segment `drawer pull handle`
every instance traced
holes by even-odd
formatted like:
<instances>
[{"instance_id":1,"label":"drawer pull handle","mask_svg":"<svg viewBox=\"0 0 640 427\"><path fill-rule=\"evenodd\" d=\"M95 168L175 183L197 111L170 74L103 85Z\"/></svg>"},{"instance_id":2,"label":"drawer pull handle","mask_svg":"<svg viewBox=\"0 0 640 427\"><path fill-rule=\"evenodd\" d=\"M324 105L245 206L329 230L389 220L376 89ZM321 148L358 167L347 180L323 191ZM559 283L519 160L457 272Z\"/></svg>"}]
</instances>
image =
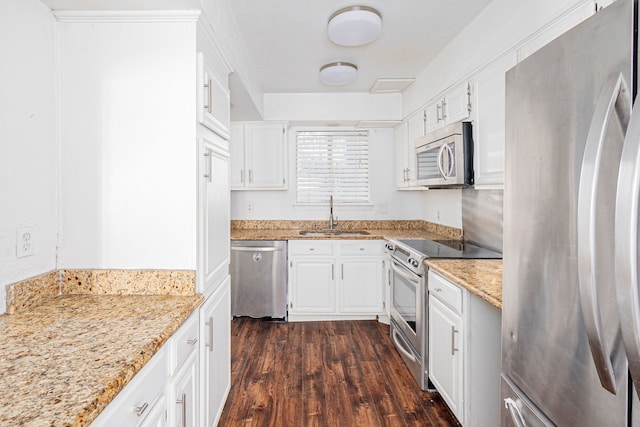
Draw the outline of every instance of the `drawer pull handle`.
<instances>
[{"instance_id":1,"label":"drawer pull handle","mask_svg":"<svg viewBox=\"0 0 640 427\"><path fill-rule=\"evenodd\" d=\"M147 409L149 405L146 401L142 405L138 406L134 406L133 410L138 417L142 416Z\"/></svg>"},{"instance_id":2,"label":"drawer pull handle","mask_svg":"<svg viewBox=\"0 0 640 427\"><path fill-rule=\"evenodd\" d=\"M176 399L176 404L181 405L182 413L182 427L186 427L187 409L186 399L186 395L184 392L181 399Z\"/></svg>"},{"instance_id":3,"label":"drawer pull handle","mask_svg":"<svg viewBox=\"0 0 640 427\"><path fill-rule=\"evenodd\" d=\"M214 325L213 321L213 317L209 317L209 320L204 324L209 327L208 328L209 336L209 343L205 344L205 346L209 348L209 352L213 352L213 342L214 336L213 329Z\"/></svg>"},{"instance_id":4,"label":"drawer pull handle","mask_svg":"<svg viewBox=\"0 0 640 427\"><path fill-rule=\"evenodd\" d=\"M187 339L187 344L191 345L195 345L197 342L198 341L197 338Z\"/></svg>"},{"instance_id":5,"label":"drawer pull handle","mask_svg":"<svg viewBox=\"0 0 640 427\"><path fill-rule=\"evenodd\" d=\"M451 352L452 356L456 354L454 353L459 350L456 348L455 347L455 335L458 331L458 329L457 331L453 325L451 328Z\"/></svg>"},{"instance_id":6,"label":"drawer pull handle","mask_svg":"<svg viewBox=\"0 0 640 427\"><path fill-rule=\"evenodd\" d=\"M442 290L442 288L434 288L434 291L437 292L441 292Z\"/></svg>"}]
</instances>

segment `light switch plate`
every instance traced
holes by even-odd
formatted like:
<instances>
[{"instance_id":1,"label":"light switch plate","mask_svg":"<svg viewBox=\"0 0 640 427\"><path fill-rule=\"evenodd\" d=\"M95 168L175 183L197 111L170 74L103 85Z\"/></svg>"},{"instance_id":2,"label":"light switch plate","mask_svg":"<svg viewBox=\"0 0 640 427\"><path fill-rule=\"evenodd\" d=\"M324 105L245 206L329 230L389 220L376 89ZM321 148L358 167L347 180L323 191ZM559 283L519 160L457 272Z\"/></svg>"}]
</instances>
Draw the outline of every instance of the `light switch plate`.
<instances>
[{"instance_id":1,"label":"light switch plate","mask_svg":"<svg viewBox=\"0 0 640 427\"><path fill-rule=\"evenodd\" d=\"M21 227L17 228L16 237L16 254L17 258L32 256L34 253L34 232L35 228L32 226L28 226L26 227Z\"/></svg>"}]
</instances>

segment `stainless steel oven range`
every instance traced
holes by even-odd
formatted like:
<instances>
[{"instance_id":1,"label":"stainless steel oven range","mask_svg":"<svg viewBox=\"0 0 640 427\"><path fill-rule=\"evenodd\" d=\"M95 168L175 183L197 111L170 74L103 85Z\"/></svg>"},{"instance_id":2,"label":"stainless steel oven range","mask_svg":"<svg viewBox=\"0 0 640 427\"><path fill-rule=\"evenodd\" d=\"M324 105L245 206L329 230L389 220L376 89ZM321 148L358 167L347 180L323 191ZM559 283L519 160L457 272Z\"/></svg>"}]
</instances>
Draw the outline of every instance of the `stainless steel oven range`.
<instances>
[{"instance_id":1,"label":"stainless steel oven range","mask_svg":"<svg viewBox=\"0 0 640 427\"><path fill-rule=\"evenodd\" d=\"M391 255L391 271L390 334L395 346L422 390L429 390L428 369L428 302L427 269L423 261L427 258L502 258L501 254L472 244L454 240L390 240L385 246L385 251Z\"/></svg>"}]
</instances>

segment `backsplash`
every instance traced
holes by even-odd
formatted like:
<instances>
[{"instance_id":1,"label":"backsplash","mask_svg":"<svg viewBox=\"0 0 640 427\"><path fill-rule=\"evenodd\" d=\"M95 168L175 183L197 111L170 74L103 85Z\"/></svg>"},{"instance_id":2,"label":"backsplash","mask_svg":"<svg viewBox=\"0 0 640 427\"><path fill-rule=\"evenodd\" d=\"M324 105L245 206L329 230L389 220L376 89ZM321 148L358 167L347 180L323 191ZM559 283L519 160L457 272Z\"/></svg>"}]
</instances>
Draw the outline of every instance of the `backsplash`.
<instances>
[{"instance_id":1,"label":"backsplash","mask_svg":"<svg viewBox=\"0 0 640 427\"><path fill-rule=\"evenodd\" d=\"M462 190L462 222L465 240L502 253L503 249L503 190L475 190L470 188Z\"/></svg>"},{"instance_id":2,"label":"backsplash","mask_svg":"<svg viewBox=\"0 0 640 427\"><path fill-rule=\"evenodd\" d=\"M195 271L191 270L58 270L6 286L6 314L13 314L26 311L30 308L35 307L59 295L70 294L115 295L171 295L186 296L195 294Z\"/></svg>"},{"instance_id":3,"label":"backsplash","mask_svg":"<svg viewBox=\"0 0 640 427\"><path fill-rule=\"evenodd\" d=\"M186 296L195 294L195 271L191 270L61 270L61 294L122 295L181 295Z\"/></svg>"},{"instance_id":4,"label":"backsplash","mask_svg":"<svg viewBox=\"0 0 640 427\"><path fill-rule=\"evenodd\" d=\"M6 314L13 314L25 311L32 307L37 306L47 301L60 294L60 276L58 271L54 271L6 286Z\"/></svg>"}]
</instances>

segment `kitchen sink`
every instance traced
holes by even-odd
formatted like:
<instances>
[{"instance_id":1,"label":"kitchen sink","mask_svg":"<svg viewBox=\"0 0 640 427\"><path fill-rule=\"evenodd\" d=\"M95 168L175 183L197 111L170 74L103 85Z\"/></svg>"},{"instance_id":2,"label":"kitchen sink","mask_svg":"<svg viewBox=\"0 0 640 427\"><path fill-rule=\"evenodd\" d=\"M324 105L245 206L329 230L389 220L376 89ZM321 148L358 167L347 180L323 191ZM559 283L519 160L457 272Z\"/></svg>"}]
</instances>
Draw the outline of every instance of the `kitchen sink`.
<instances>
[{"instance_id":1,"label":"kitchen sink","mask_svg":"<svg viewBox=\"0 0 640 427\"><path fill-rule=\"evenodd\" d=\"M371 234L367 231L351 230L326 229L324 230L302 230L298 233L303 236L331 236L333 235L338 236L350 236L367 235Z\"/></svg>"}]
</instances>

